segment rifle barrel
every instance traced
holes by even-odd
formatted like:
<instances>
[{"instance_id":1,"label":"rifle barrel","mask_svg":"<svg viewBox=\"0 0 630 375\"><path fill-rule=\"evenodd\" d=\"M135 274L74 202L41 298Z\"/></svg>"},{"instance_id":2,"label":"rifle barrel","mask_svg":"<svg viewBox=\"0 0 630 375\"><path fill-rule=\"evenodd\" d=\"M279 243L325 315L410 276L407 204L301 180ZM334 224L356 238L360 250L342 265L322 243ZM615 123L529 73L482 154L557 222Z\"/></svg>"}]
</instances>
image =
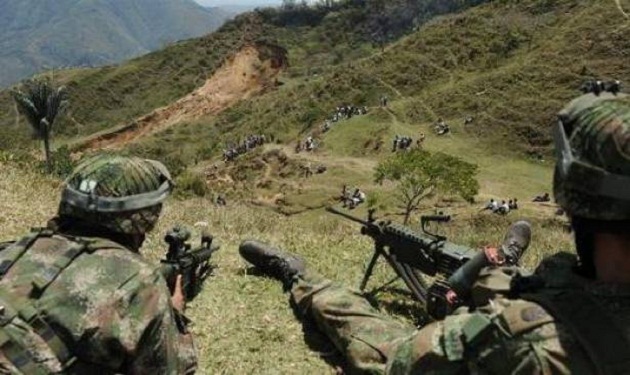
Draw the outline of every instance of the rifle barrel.
<instances>
[{"instance_id":1,"label":"rifle barrel","mask_svg":"<svg viewBox=\"0 0 630 375\"><path fill-rule=\"evenodd\" d=\"M368 222L355 217L338 210L332 207L326 207L326 211L330 212L337 215L341 216L347 219L361 224L368 227L369 223Z\"/></svg>"},{"instance_id":2,"label":"rifle barrel","mask_svg":"<svg viewBox=\"0 0 630 375\"><path fill-rule=\"evenodd\" d=\"M209 248L203 248L194 250L189 253L191 255L200 263L207 260L211 257L213 253L219 250L219 246L218 245L214 245Z\"/></svg>"}]
</instances>

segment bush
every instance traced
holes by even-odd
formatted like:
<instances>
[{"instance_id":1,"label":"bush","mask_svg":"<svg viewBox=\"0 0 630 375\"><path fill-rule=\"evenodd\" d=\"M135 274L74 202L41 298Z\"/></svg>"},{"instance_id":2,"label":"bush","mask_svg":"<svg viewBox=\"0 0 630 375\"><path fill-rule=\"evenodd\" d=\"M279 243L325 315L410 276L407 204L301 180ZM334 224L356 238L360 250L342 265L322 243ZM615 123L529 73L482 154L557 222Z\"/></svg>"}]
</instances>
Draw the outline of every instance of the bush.
<instances>
[{"instance_id":1,"label":"bush","mask_svg":"<svg viewBox=\"0 0 630 375\"><path fill-rule=\"evenodd\" d=\"M209 189L206 183L204 176L198 173L188 171L184 171L186 172L181 173L175 181L176 186L175 191L175 195L182 197L188 197L193 196L204 197L209 193Z\"/></svg>"},{"instance_id":2,"label":"bush","mask_svg":"<svg viewBox=\"0 0 630 375\"><path fill-rule=\"evenodd\" d=\"M73 160L71 152L67 146L63 146L52 152L52 168L51 173L55 176L64 179L70 175L74 169L77 164L77 161ZM46 172L46 166L45 162L40 162L40 168L42 172Z\"/></svg>"}]
</instances>

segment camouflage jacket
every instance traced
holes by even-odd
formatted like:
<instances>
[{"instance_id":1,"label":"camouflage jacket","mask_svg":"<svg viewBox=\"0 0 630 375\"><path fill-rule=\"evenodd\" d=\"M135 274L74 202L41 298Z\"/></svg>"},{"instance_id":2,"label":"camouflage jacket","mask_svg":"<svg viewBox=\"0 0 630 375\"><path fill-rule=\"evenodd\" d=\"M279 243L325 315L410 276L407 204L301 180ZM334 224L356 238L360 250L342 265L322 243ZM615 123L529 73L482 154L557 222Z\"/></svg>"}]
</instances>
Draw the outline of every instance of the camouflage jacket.
<instances>
[{"instance_id":1,"label":"camouflage jacket","mask_svg":"<svg viewBox=\"0 0 630 375\"><path fill-rule=\"evenodd\" d=\"M528 285L519 298L507 298L516 270L498 268L484 270L473 292L482 296L478 299L489 303L473 312L461 310L441 321L429 325L408 338L396 348L395 352L388 362L387 374L459 374L463 373L484 374L630 374L630 362L613 363L620 360L627 360L630 349L626 343L630 342L630 285L616 285L600 283L585 279L574 273L575 256L564 252L543 261L533 277L524 279L543 281L538 285ZM564 305L572 309L568 322L537 301L564 298ZM577 326L585 329L576 332L574 321L580 321ZM582 295L584 299L565 299ZM592 309L589 304L597 305L597 309Z\"/></svg>"},{"instance_id":2,"label":"camouflage jacket","mask_svg":"<svg viewBox=\"0 0 630 375\"><path fill-rule=\"evenodd\" d=\"M171 305L169 291L161 274L138 254L131 252L117 243L105 239L67 237L50 232L21 239L17 244L28 249L18 256L23 249L19 246L10 246L0 253L0 373L40 373L111 374L115 373L138 374L170 374L195 372L196 360L191 335L178 329L176 314ZM23 363L25 367L16 368L15 363Z\"/></svg>"}]
</instances>

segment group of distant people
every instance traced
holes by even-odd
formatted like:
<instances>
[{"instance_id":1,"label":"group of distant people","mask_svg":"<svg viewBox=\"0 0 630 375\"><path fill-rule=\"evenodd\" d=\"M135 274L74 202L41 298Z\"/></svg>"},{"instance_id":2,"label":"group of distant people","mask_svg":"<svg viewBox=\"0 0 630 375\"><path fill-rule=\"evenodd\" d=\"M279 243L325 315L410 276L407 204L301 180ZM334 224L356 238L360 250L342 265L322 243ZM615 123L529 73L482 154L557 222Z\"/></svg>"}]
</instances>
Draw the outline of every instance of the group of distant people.
<instances>
[{"instance_id":1,"label":"group of distant people","mask_svg":"<svg viewBox=\"0 0 630 375\"><path fill-rule=\"evenodd\" d=\"M620 92L621 88L621 83L619 80L615 80L608 82L604 82L600 80L587 80L581 87L581 91L586 94L591 93L598 95L603 92L608 92L616 95Z\"/></svg>"},{"instance_id":2,"label":"group of distant people","mask_svg":"<svg viewBox=\"0 0 630 375\"><path fill-rule=\"evenodd\" d=\"M412 137L396 135L392 142L392 152L401 151L406 151L410 149L414 143ZM422 148L423 145L426 138L425 134L421 133L419 137L415 143L417 148Z\"/></svg>"},{"instance_id":3,"label":"group of distant people","mask_svg":"<svg viewBox=\"0 0 630 375\"><path fill-rule=\"evenodd\" d=\"M482 210L489 210L496 214L507 215L510 211L519 209L519 207L517 198L514 198L507 201L503 200L500 202L494 199L490 199L490 200L487 204ZM544 194L538 195L532 199L532 202L542 203L551 201L550 194L546 192Z\"/></svg>"},{"instance_id":4,"label":"group of distant people","mask_svg":"<svg viewBox=\"0 0 630 375\"><path fill-rule=\"evenodd\" d=\"M510 211L519 209L518 201L516 197L507 201L503 200L499 204L498 200L492 199L491 198L487 205L482 210L489 210L493 213L503 215L507 215Z\"/></svg>"},{"instance_id":5,"label":"group of distant people","mask_svg":"<svg viewBox=\"0 0 630 375\"><path fill-rule=\"evenodd\" d=\"M299 141L298 139L295 150L296 153L300 153L301 151L305 151L310 152L315 150L318 144L316 140L311 136L309 136L303 141Z\"/></svg>"},{"instance_id":6,"label":"group of distant people","mask_svg":"<svg viewBox=\"0 0 630 375\"><path fill-rule=\"evenodd\" d=\"M223 161L232 161L242 154L244 154L253 149L264 144L266 141L266 137L263 135L248 135L246 139L236 145L228 145L228 148L224 149L223 154Z\"/></svg>"},{"instance_id":7,"label":"group of distant people","mask_svg":"<svg viewBox=\"0 0 630 375\"><path fill-rule=\"evenodd\" d=\"M438 121L434 127L434 130L436 134L440 136L443 135L450 133L450 126L441 118L439 118Z\"/></svg>"},{"instance_id":8,"label":"group of distant people","mask_svg":"<svg viewBox=\"0 0 630 375\"><path fill-rule=\"evenodd\" d=\"M326 119L322 127L322 132L325 133L329 131L332 128L333 124L343 120L347 120L352 118L354 116L367 114L368 110L367 106L341 105L337 106L334 112L330 118Z\"/></svg>"},{"instance_id":9,"label":"group of distant people","mask_svg":"<svg viewBox=\"0 0 630 375\"><path fill-rule=\"evenodd\" d=\"M346 208L353 209L365 202L367 197L365 193L361 190L359 188L355 188L351 194L347 186L348 185L343 185L341 194L339 199L342 203L342 207Z\"/></svg>"},{"instance_id":10,"label":"group of distant people","mask_svg":"<svg viewBox=\"0 0 630 375\"><path fill-rule=\"evenodd\" d=\"M412 145L414 140L410 137L406 136L402 136L396 135L392 143L392 152L395 152L401 150L405 151L409 149Z\"/></svg>"}]
</instances>

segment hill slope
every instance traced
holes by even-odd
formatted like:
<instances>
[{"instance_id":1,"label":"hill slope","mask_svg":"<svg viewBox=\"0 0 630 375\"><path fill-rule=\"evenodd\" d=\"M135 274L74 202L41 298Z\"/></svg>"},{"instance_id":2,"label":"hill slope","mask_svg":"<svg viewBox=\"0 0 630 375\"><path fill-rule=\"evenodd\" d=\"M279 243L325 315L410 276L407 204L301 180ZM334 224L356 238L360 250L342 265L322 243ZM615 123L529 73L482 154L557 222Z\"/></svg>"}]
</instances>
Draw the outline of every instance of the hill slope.
<instances>
[{"instance_id":1,"label":"hill slope","mask_svg":"<svg viewBox=\"0 0 630 375\"><path fill-rule=\"evenodd\" d=\"M455 136L473 140L489 154L529 154L538 158L549 156L552 148L550 127L555 121L555 113L570 99L579 94L578 89L584 80L596 77L630 81L630 67L627 63L630 52L630 22L611 1L560 0L547 5L535 0L495 2L479 6L462 13L433 20L414 33L367 57L346 61L311 74L285 76L286 84L276 91L237 105L220 114L194 124L184 124L169 134L161 134L145 141L163 156L169 153L169 142L186 134L196 134L198 139L209 138L227 141L250 133L263 132L274 135L279 142L293 142L307 133L315 132L340 103L376 106L381 95L387 94L392 102L388 111L372 112L365 121L373 125L375 130L357 132L353 144L340 147L364 154L359 145L372 145L390 141L400 123L411 129L430 131L430 125L442 117L451 123ZM463 120L469 115L475 118L473 125L463 126ZM302 50L289 47L290 58ZM189 144L190 153L195 154L195 144Z\"/></svg>"},{"instance_id":2,"label":"hill slope","mask_svg":"<svg viewBox=\"0 0 630 375\"><path fill-rule=\"evenodd\" d=\"M56 67L104 65L149 52L174 41L202 35L217 28L230 15L217 9L209 10L196 4L191 0L91 0L87 1L67 0L50 1L23 0L0 2L0 62L0 86L10 84L42 70Z\"/></svg>"},{"instance_id":3,"label":"hill slope","mask_svg":"<svg viewBox=\"0 0 630 375\"><path fill-rule=\"evenodd\" d=\"M216 32L201 38L179 42L164 49L115 66L93 69L78 69L55 72L55 80L68 86L71 97L70 113L56 127L57 134L67 136L83 136L130 121L168 104L190 93L204 83L229 55L237 51L246 43L262 40L286 47L292 67L286 72L289 78L307 78L312 74L324 72L335 66L368 56L378 50L370 31L376 23L381 30L389 30L387 36L393 40L410 30L415 22L424 22L436 14L458 10L485 0L400 0L390 1L378 0L373 2L342 1L329 8L296 8L285 11L265 9L239 16ZM0 126L12 126L18 121L7 91L0 93ZM28 130L17 127L0 141L0 148L10 148L27 143ZM415 10L404 17L398 17L411 3Z\"/></svg>"}]
</instances>

